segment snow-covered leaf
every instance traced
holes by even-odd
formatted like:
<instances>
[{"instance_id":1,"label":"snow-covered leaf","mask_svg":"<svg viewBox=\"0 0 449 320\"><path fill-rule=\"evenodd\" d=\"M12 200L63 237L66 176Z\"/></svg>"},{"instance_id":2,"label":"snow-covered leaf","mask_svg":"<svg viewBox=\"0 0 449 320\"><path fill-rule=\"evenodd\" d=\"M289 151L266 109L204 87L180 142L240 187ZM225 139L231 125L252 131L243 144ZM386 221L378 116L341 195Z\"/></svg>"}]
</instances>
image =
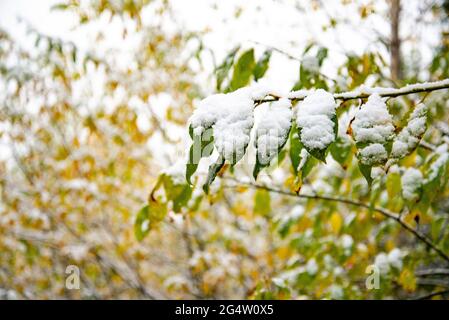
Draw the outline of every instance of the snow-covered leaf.
<instances>
[{"instance_id":1,"label":"snow-covered leaf","mask_svg":"<svg viewBox=\"0 0 449 320\"><path fill-rule=\"evenodd\" d=\"M367 103L362 106L358 111L352 124L352 133L358 149L358 157L361 163L365 166L374 166L384 164L388 158L388 150L394 135L394 128L391 115L389 113L385 103L378 94L372 94L368 99Z\"/></svg>"},{"instance_id":2,"label":"snow-covered leaf","mask_svg":"<svg viewBox=\"0 0 449 320\"><path fill-rule=\"evenodd\" d=\"M335 141L337 130L336 105L334 98L331 94L322 89L318 89L306 97L303 102L298 105L298 108L296 121L299 131L300 138L303 145L310 154L321 161L325 162L326 152L330 144Z\"/></svg>"},{"instance_id":3,"label":"snow-covered leaf","mask_svg":"<svg viewBox=\"0 0 449 320\"><path fill-rule=\"evenodd\" d=\"M292 114L291 107L291 103L289 99L281 99L272 103L271 103L267 111L261 115L262 117L257 127L255 135L255 146L257 150L256 157L256 164L253 173L254 178L256 179L258 174L261 169L269 165L271 160L277 155L284 146L288 138L291 126Z\"/></svg>"},{"instance_id":4,"label":"snow-covered leaf","mask_svg":"<svg viewBox=\"0 0 449 320\"><path fill-rule=\"evenodd\" d=\"M423 177L422 173L418 169L412 168L408 168L404 173L401 178L402 190L402 195L404 199L407 203L412 204L417 202L421 196L422 189L423 183Z\"/></svg>"},{"instance_id":5,"label":"snow-covered leaf","mask_svg":"<svg viewBox=\"0 0 449 320\"><path fill-rule=\"evenodd\" d=\"M391 153L391 157L396 159L400 159L414 151L418 145L420 141L426 130L427 114L427 106L421 103L416 107L410 115L407 124L400 132L394 140Z\"/></svg>"}]
</instances>

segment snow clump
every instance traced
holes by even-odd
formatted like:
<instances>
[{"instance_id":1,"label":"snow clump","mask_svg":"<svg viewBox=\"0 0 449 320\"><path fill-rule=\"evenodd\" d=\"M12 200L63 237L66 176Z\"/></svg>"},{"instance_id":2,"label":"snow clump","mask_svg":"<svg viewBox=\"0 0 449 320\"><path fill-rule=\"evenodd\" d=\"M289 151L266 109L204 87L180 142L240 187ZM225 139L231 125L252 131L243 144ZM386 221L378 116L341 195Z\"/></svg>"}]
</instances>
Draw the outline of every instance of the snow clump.
<instances>
[{"instance_id":1,"label":"snow clump","mask_svg":"<svg viewBox=\"0 0 449 320\"><path fill-rule=\"evenodd\" d=\"M332 94L329 93L322 89L318 89L308 95L298 107L296 122L300 131L300 139L304 146L309 150L325 150L335 139L335 123L333 120L336 116L336 104Z\"/></svg>"},{"instance_id":2,"label":"snow clump","mask_svg":"<svg viewBox=\"0 0 449 320\"><path fill-rule=\"evenodd\" d=\"M286 143L291 126L292 112L291 107L291 103L289 99L284 98L272 103L267 111L262 115L262 119L258 124L256 131L255 141L255 145L257 149L257 158L260 164L264 165L268 165L271 160L278 154L280 148Z\"/></svg>"},{"instance_id":3,"label":"snow clump","mask_svg":"<svg viewBox=\"0 0 449 320\"><path fill-rule=\"evenodd\" d=\"M352 124L353 136L357 144L364 147L359 147L359 157L362 164L372 166L384 163L388 157L388 153L384 145L393 138L395 129L393 125L392 118L388 111L385 103L378 94L372 94L368 99L367 103L361 107L356 114Z\"/></svg>"}]
</instances>

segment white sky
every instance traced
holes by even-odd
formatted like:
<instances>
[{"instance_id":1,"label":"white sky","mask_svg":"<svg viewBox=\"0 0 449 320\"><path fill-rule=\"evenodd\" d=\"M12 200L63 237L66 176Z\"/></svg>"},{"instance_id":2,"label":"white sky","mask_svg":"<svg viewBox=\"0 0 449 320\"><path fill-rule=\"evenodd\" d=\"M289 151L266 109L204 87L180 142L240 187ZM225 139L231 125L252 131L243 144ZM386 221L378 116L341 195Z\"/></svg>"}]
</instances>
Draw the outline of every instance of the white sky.
<instances>
[{"instance_id":1,"label":"white sky","mask_svg":"<svg viewBox=\"0 0 449 320\"><path fill-rule=\"evenodd\" d=\"M244 46L254 46L256 42L280 48L298 57L311 39L330 48L330 58L324 66L323 72L333 76L338 65L344 61L344 54L351 51L361 55L366 49L382 50L388 59L388 54L376 39L380 35L388 36L389 26L385 18L388 8L386 0L376 0L374 8L378 14L371 15L366 19L361 19L358 12L361 4L372 2L367 0L345 1L350 4L343 5L341 0L320 1L324 4L324 10L311 10L313 1L273 0L228 0L224 1L212 0L172 0L178 22L186 30L211 30L203 39L205 45L214 50L218 61L237 44ZM24 23L18 23L18 17L21 17L42 33L72 40L81 48L92 46L93 39L89 39L89 32L72 31L77 21L70 13L49 10L59 0L0 0L0 27L5 28L17 38L23 37L25 28ZM417 9L420 0L403 1L403 22L401 32L404 38L413 38L405 44L403 52L407 54L413 46L419 46L424 62L429 60L431 53L428 48L438 42L438 33L431 26L419 30L414 23L420 15ZM282 55L274 54L267 78L280 87L289 86L297 80L299 63L287 59ZM336 29L323 30L323 26L329 25L329 16L344 22L339 24ZM239 8L243 8L241 15L235 19L235 13ZM115 40L117 46L123 46L119 35ZM108 33L113 35L114 29L108 25ZM303 10L295 8L295 3L299 3ZM152 20L151 14L142 18ZM255 46L261 51L264 46Z\"/></svg>"},{"instance_id":2,"label":"white sky","mask_svg":"<svg viewBox=\"0 0 449 320\"><path fill-rule=\"evenodd\" d=\"M212 49L219 63L234 46L254 47L256 42L276 47L299 57L307 44L312 40L329 48L329 55L322 72L334 78L336 69L345 59L345 54L349 52L361 54L366 50L382 51L388 61L388 55L383 45L377 40L379 36L389 36L389 25L385 18L388 8L385 0L372 1L368 0L348 1L348 5L343 5L341 0L320 1L326 5L324 10L311 10L311 1L269 0L171 0L177 19L177 27L181 27L185 30L210 30L202 39L206 47ZM122 38L120 30L113 24L109 24L105 18L98 25L88 26L74 30L78 21L71 13L49 10L59 0L0 0L0 27L4 28L20 41L26 39L26 23L18 23L18 16L42 33L75 42L80 49L107 50L95 46L94 32L90 28L103 28L106 32L110 45L124 51L132 51L132 47L136 42L131 35L125 42ZM413 48L418 48L422 55L421 63L426 64L431 56L431 49L439 39L438 27L434 25L418 26L415 21L423 15L417 10L420 0L409 0L404 2L401 36L408 39L403 48L403 52L406 57ZM299 62L291 60L280 54L274 53L270 62L270 68L266 76L271 88L282 91L289 90L298 77ZM373 2L377 14L371 15L366 19L361 19L359 12L360 4ZM329 25L329 17L337 18L339 22L336 28L325 31L322 26ZM142 15L143 22L151 22L154 18L149 11ZM256 45L256 54L260 54L265 47ZM213 90L213 83L204 81L204 86ZM242 7L242 14L237 19L234 14ZM304 8L297 9L294 5L297 1ZM211 70L211 66L204 76L204 80ZM164 108L153 108L163 113ZM130 63L125 58L123 63Z\"/></svg>"}]
</instances>

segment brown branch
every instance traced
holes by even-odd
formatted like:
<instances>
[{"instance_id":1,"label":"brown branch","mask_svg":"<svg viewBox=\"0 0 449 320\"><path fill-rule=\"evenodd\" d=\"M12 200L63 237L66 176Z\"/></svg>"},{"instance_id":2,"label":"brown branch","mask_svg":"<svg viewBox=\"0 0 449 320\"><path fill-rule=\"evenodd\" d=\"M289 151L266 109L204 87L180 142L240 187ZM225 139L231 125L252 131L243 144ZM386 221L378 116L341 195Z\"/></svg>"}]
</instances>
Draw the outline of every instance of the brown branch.
<instances>
[{"instance_id":1,"label":"brown branch","mask_svg":"<svg viewBox=\"0 0 449 320\"><path fill-rule=\"evenodd\" d=\"M433 297L442 295L447 294L449 293L449 290L442 290L438 291L425 295L412 299L415 300L425 300L429 299Z\"/></svg>"},{"instance_id":2,"label":"brown branch","mask_svg":"<svg viewBox=\"0 0 449 320\"><path fill-rule=\"evenodd\" d=\"M337 197L316 195L298 194L280 189L277 189L266 186L253 183L243 182L236 179L230 178L232 180L236 181L241 184L246 185L253 188L266 190L267 191L285 195L293 197L300 198L320 200L337 202L359 207L370 209L381 214L386 217L393 220L410 233L429 248L436 252L442 259L449 263L449 257L443 250L438 247L425 235L402 220L399 214L394 213L382 208L376 207L372 207L368 204L350 199Z\"/></svg>"},{"instance_id":3,"label":"brown branch","mask_svg":"<svg viewBox=\"0 0 449 320\"><path fill-rule=\"evenodd\" d=\"M449 269L445 268L436 268L434 269L429 269L417 271L415 273L416 276L435 276L440 275L445 276L449 276Z\"/></svg>"}]
</instances>

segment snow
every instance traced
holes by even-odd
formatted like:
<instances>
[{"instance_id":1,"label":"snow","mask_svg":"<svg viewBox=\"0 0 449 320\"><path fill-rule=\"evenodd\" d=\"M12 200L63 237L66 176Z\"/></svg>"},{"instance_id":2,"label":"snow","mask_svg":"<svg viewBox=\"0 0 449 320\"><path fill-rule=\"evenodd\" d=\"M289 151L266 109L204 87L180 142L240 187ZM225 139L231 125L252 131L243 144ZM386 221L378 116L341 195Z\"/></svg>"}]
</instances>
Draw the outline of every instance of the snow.
<instances>
[{"instance_id":1,"label":"snow","mask_svg":"<svg viewBox=\"0 0 449 320\"><path fill-rule=\"evenodd\" d=\"M335 140L334 127L334 123L331 118L335 116L336 104L332 94L331 94L322 89L318 89L307 96L297 109L297 117L296 122L301 131L300 135L301 141L308 150L321 150L325 149Z\"/></svg>"},{"instance_id":2,"label":"snow","mask_svg":"<svg viewBox=\"0 0 449 320\"><path fill-rule=\"evenodd\" d=\"M443 88L449 86L449 79L439 81L419 83L407 85L401 88L373 87L369 87L365 85L361 85L358 89L352 91L339 93L334 95L336 99L344 99L342 100L352 99L363 96L369 96L375 94L382 96L395 96L407 94L409 93L420 92L431 89L438 88Z\"/></svg>"},{"instance_id":3,"label":"snow","mask_svg":"<svg viewBox=\"0 0 449 320\"><path fill-rule=\"evenodd\" d=\"M300 159L301 159L297 169L300 172L306 163L310 155L307 150L303 148L300 153Z\"/></svg>"},{"instance_id":4,"label":"snow","mask_svg":"<svg viewBox=\"0 0 449 320\"><path fill-rule=\"evenodd\" d=\"M214 135L214 142L218 152L226 159L234 163L242 158L249 142L251 129L254 123L254 118L253 114L254 102L252 98L252 91L248 88L243 88L227 94L216 94L208 97L201 101L190 119L190 122L194 130L200 127L204 129L212 127Z\"/></svg>"},{"instance_id":5,"label":"snow","mask_svg":"<svg viewBox=\"0 0 449 320\"><path fill-rule=\"evenodd\" d=\"M178 160L175 164L169 167L162 172L165 174L171 177L174 184L177 185L185 184L186 182L186 178L185 174L186 170L186 161L184 160Z\"/></svg>"},{"instance_id":6,"label":"snow","mask_svg":"<svg viewBox=\"0 0 449 320\"><path fill-rule=\"evenodd\" d=\"M391 266L395 268L401 270L403 265L402 260L405 254L405 253L398 248L395 248L389 252L388 257L388 261Z\"/></svg>"},{"instance_id":7,"label":"snow","mask_svg":"<svg viewBox=\"0 0 449 320\"><path fill-rule=\"evenodd\" d=\"M386 274L390 270L390 266L388 261L388 257L386 253L382 252L375 257L374 265L379 269L379 270L382 274Z\"/></svg>"},{"instance_id":8,"label":"snow","mask_svg":"<svg viewBox=\"0 0 449 320\"><path fill-rule=\"evenodd\" d=\"M352 237L350 235L346 234L342 235L342 236L340 240L341 242L341 246L345 249L349 249L353 246L354 242Z\"/></svg>"},{"instance_id":9,"label":"snow","mask_svg":"<svg viewBox=\"0 0 449 320\"><path fill-rule=\"evenodd\" d=\"M284 98L277 101L273 102L262 116L262 118L257 127L256 132L255 144L257 149L257 154L259 161L262 165L268 164L278 153L279 148L284 145L288 137L291 125L291 121L293 113L291 109L291 104L290 100Z\"/></svg>"},{"instance_id":10,"label":"snow","mask_svg":"<svg viewBox=\"0 0 449 320\"><path fill-rule=\"evenodd\" d=\"M398 159L402 158L414 150L417 146L422 136L426 132L427 111L427 107L423 104L419 104L415 109L410 116L408 123L405 128L403 128L396 138L393 143L391 157Z\"/></svg>"},{"instance_id":11,"label":"snow","mask_svg":"<svg viewBox=\"0 0 449 320\"><path fill-rule=\"evenodd\" d=\"M376 257L374 263L376 267L378 267L381 273L385 274L389 272L391 268L394 268L400 270L402 269L403 264L402 260L406 253L399 249L399 248L395 248L392 250L387 254L384 252L379 253Z\"/></svg>"},{"instance_id":12,"label":"snow","mask_svg":"<svg viewBox=\"0 0 449 320\"><path fill-rule=\"evenodd\" d=\"M419 196L419 191L422 186L423 180L423 176L421 172L417 169L413 168L408 168L403 175L401 179L402 187L402 194L404 199L408 201L416 201Z\"/></svg>"},{"instance_id":13,"label":"snow","mask_svg":"<svg viewBox=\"0 0 449 320\"><path fill-rule=\"evenodd\" d=\"M313 258L309 260L308 261L306 265L306 271L309 275L313 276L314 275L318 272L318 266L315 259Z\"/></svg>"},{"instance_id":14,"label":"snow","mask_svg":"<svg viewBox=\"0 0 449 320\"><path fill-rule=\"evenodd\" d=\"M430 173L426 180L431 181L435 179L436 179L440 171L441 167L445 166L449 160L449 154L446 150L447 145L443 144L445 145L441 146L445 148L438 148L436 151L437 155L439 153L440 155L436 161L434 161L430 167Z\"/></svg>"},{"instance_id":15,"label":"snow","mask_svg":"<svg viewBox=\"0 0 449 320\"><path fill-rule=\"evenodd\" d=\"M392 139L395 129L392 123L392 118L388 111L385 103L378 94L372 94L368 99L367 103L360 108L357 112L354 120L352 124L353 134L354 138L357 143L364 143L369 144L365 147L359 149L359 157L364 165L375 165L383 162L387 160L388 156L387 152L384 146L385 143Z\"/></svg>"},{"instance_id":16,"label":"snow","mask_svg":"<svg viewBox=\"0 0 449 320\"><path fill-rule=\"evenodd\" d=\"M306 70L312 73L318 73L320 68L318 59L314 56L310 55L307 55L303 57L302 62L302 67Z\"/></svg>"},{"instance_id":17,"label":"snow","mask_svg":"<svg viewBox=\"0 0 449 320\"><path fill-rule=\"evenodd\" d=\"M378 94L372 94L369 98L367 103L361 107L361 109L356 113L355 118L352 124L355 139L357 142L384 143L389 139L390 139L394 132L394 127L392 124L392 118L387 109L386 105Z\"/></svg>"},{"instance_id":18,"label":"snow","mask_svg":"<svg viewBox=\"0 0 449 320\"><path fill-rule=\"evenodd\" d=\"M360 159L363 164L371 166L374 165L381 163L387 160L388 158L388 154L385 148L382 144L378 143L374 143L367 146L359 150L359 155Z\"/></svg>"}]
</instances>

